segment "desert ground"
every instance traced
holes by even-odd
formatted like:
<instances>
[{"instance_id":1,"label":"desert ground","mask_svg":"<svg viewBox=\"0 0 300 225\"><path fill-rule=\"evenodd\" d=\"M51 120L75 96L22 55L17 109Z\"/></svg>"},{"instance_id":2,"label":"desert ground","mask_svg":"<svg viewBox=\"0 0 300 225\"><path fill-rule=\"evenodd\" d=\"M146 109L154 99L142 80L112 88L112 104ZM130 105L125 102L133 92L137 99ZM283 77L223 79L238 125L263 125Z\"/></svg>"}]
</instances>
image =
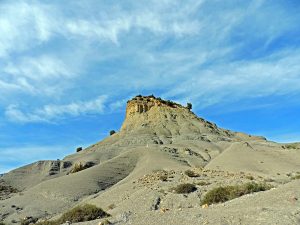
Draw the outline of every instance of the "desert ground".
<instances>
[{"instance_id":1,"label":"desert ground","mask_svg":"<svg viewBox=\"0 0 300 225\"><path fill-rule=\"evenodd\" d=\"M220 128L215 124L197 116L187 107L152 96L138 96L127 102L125 121L119 131L99 142L60 160L46 161L39 161L11 171L0 178L0 220L5 224L25 224L27 218L34 218L33 222L53 221L72 208L86 204L91 204L101 208L111 216L73 224L124 224L141 225L168 224L172 225L193 224L260 224L264 225L285 224L300 224L300 143L283 144L269 141L264 138ZM265 185L266 189L249 193L245 192L227 200L219 202L205 202L206 194L218 187L241 187L250 183ZM177 185L191 185L192 190L180 192Z\"/></svg>"}]
</instances>

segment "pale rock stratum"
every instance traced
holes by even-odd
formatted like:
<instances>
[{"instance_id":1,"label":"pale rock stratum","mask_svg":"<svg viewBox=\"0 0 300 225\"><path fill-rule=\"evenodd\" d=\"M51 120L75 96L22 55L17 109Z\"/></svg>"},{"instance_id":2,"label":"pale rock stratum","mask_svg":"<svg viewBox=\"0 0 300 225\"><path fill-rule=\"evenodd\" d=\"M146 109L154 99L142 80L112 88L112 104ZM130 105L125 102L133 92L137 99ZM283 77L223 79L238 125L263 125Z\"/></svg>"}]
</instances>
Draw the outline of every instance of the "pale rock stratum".
<instances>
[{"instance_id":1,"label":"pale rock stratum","mask_svg":"<svg viewBox=\"0 0 300 225\"><path fill-rule=\"evenodd\" d=\"M78 205L89 203L102 208L110 214L109 221L114 224L132 224L136 225L147 224L255 224L300 224L300 180L296 179L300 173L300 144L281 144L266 140L265 138L232 131L220 128L215 124L198 117L187 108L176 103L151 96L138 96L127 102L126 116L120 131L81 151L65 157L63 160L39 161L14 170L0 177L0 219L7 224L20 224L23 217L31 217L41 220L57 218L64 212ZM231 185L240 185L249 182L257 182L272 185L272 189L266 191L245 195L226 202L207 206L200 204L206 193L216 187ZM177 194L173 190L177 185L187 183L194 184L196 190L187 194ZM76 165L80 165L85 169L75 173L71 173ZM98 224L101 219L80 224ZM198 175L194 177L186 174L187 169Z\"/></svg>"}]
</instances>

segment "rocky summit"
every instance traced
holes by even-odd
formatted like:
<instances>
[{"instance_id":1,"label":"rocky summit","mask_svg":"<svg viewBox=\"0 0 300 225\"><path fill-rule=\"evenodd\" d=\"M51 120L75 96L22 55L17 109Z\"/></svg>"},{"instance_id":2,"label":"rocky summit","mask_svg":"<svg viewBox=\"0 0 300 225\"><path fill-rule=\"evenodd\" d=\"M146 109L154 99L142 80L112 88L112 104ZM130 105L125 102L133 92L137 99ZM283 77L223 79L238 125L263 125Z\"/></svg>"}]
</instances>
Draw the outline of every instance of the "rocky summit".
<instances>
[{"instance_id":1,"label":"rocky summit","mask_svg":"<svg viewBox=\"0 0 300 225\"><path fill-rule=\"evenodd\" d=\"M130 224L134 225L161 224L179 225L186 224L300 224L300 143L282 144L269 141L265 138L220 128L215 124L199 117L192 112L190 104L186 107L171 101L167 101L153 96L137 96L127 102L126 115L120 131L113 133L103 140L85 149L78 148L74 153L61 160L39 161L14 170L0 177L0 220L5 224L60 224L64 223L81 224Z\"/></svg>"}]
</instances>

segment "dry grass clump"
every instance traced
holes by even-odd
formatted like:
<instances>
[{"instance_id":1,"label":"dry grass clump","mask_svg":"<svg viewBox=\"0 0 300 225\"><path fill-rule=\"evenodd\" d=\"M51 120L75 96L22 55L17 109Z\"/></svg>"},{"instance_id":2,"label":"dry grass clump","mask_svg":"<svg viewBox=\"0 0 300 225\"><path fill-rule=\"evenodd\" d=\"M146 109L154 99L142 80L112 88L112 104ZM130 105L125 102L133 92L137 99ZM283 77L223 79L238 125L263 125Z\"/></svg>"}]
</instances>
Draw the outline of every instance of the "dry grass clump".
<instances>
[{"instance_id":1,"label":"dry grass clump","mask_svg":"<svg viewBox=\"0 0 300 225\"><path fill-rule=\"evenodd\" d=\"M76 163L71 170L70 173L75 173L86 169L91 167L95 165L96 164L92 162L88 162L84 164L83 165L80 161L80 163Z\"/></svg>"},{"instance_id":2,"label":"dry grass clump","mask_svg":"<svg viewBox=\"0 0 300 225\"><path fill-rule=\"evenodd\" d=\"M10 186L2 185L0 185L0 192L16 193L18 192L18 190Z\"/></svg>"},{"instance_id":3,"label":"dry grass clump","mask_svg":"<svg viewBox=\"0 0 300 225\"><path fill-rule=\"evenodd\" d=\"M248 183L241 185L232 186L218 187L213 189L206 193L201 203L203 205L207 204L209 205L211 204L225 202L242 196L248 194L256 192L264 191L268 190L273 186L263 183L259 183L250 182L252 183Z\"/></svg>"},{"instance_id":4,"label":"dry grass clump","mask_svg":"<svg viewBox=\"0 0 300 225\"><path fill-rule=\"evenodd\" d=\"M70 173L75 173L83 170L87 168L81 163L76 163L71 170Z\"/></svg>"},{"instance_id":5,"label":"dry grass clump","mask_svg":"<svg viewBox=\"0 0 300 225\"><path fill-rule=\"evenodd\" d=\"M171 191L176 193L179 194L185 194L193 192L197 190L196 186L193 184L187 183L185 184L180 184L174 188L172 189L171 190Z\"/></svg>"},{"instance_id":6,"label":"dry grass clump","mask_svg":"<svg viewBox=\"0 0 300 225\"><path fill-rule=\"evenodd\" d=\"M64 223L68 221L72 223L89 221L106 217L110 216L109 214L102 210L102 209L95 206L93 205L87 204L82 206L78 206L69 211L65 213L58 219L54 221L49 221L39 222L36 224L41 225L59 225Z\"/></svg>"},{"instance_id":7,"label":"dry grass clump","mask_svg":"<svg viewBox=\"0 0 300 225\"><path fill-rule=\"evenodd\" d=\"M295 143L291 144L286 144L284 147L288 149L299 149L298 145Z\"/></svg>"},{"instance_id":8,"label":"dry grass clump","mask_svg":"<svg viewBox=\"0 0 300 225\"><path fill-rule=\"evenodd\" d=\"M201 176L197 173L191 170L187 170L185 171L185 175L187 175L189 177L197 177Z\"/></svg>"}]
</instances>

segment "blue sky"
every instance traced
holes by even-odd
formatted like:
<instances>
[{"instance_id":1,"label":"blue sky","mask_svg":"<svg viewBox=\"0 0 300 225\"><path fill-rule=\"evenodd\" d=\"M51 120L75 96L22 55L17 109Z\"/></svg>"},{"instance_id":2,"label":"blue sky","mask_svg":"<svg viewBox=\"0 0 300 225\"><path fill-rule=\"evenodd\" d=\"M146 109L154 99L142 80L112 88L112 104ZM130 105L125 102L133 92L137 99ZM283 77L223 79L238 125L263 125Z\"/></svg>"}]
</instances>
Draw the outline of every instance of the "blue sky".
<instances>
[{"instance_id":1,"label":"blue sky","mask_svg":"<svg viewBox=\"0 0 300 225\"><path fill-rule=\"evenodd\" d=\"M300 95L300 0L225 0L187 0L183 1L169 0L130 1L90 0L75 1L45 0L41 1L1 0L0 8L0 173L40 159L57 159L75 151L76 146L87 146L104 138L112 128L118 131L124 118L126 100L138 94L147 95L151 94L183 103L192 102L194 112L200 116L217 123L221 127L264 136L271 140L283 142L300 141L299 99Z\"/></svg>"}]
</instances>

